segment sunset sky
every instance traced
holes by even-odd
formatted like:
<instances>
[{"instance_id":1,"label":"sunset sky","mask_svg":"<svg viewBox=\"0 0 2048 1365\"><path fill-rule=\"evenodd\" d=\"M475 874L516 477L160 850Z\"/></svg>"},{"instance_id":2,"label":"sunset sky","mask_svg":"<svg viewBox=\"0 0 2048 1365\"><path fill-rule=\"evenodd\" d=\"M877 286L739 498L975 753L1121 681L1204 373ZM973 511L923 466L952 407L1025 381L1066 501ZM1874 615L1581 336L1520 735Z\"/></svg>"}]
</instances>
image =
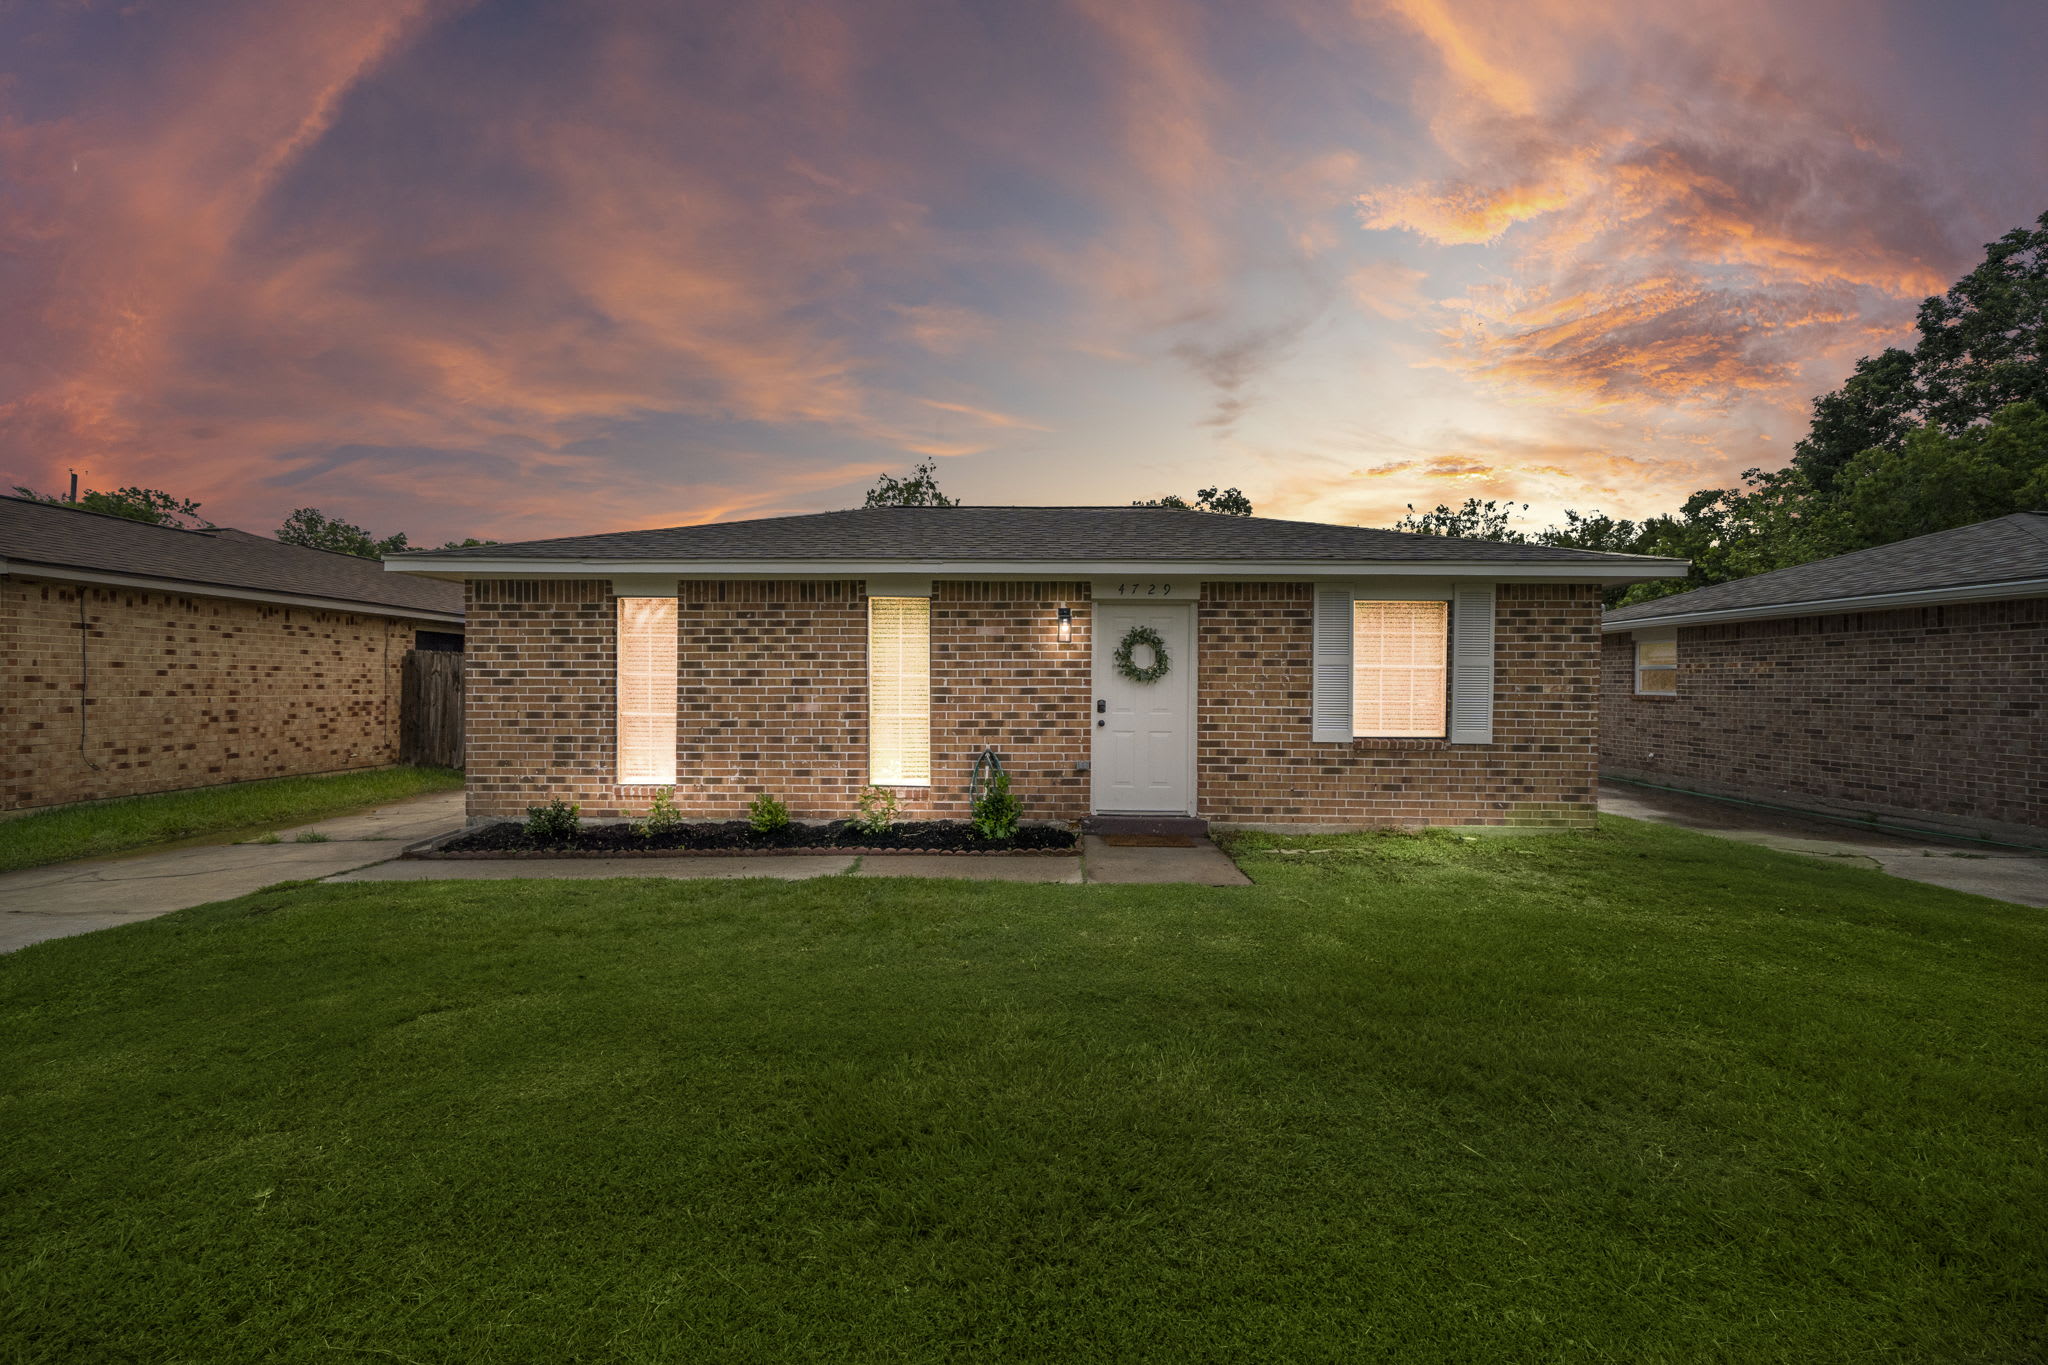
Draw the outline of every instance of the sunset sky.
<instances>
[{"instance_id":1,"label":"sunset sky","mask_svg":"<svg viewBox=\"0 0 2048 1365\"><path fill-rule=\"evenodd\" d=\"M0 479L55 489L75 466L93 488L138 482L198 498L214 521L266 532L302 504L423 542L470 534L512 539L856 506L874 475L936 457L945 488L972 503L1113 503L1216 483L1241 486L1265 514L1383 525L1409 504L1512 497L1539 527L1565 506L1639 516L1789 454L1813 395L1837 384L1855 358L1906 336L1916 304L1977 260L1984 242L2048 210L2048 6L2033 0L1302 0L1204 5L1173 0L505 4L29 0L0 7Z\"/></svg>"}]
</instances>

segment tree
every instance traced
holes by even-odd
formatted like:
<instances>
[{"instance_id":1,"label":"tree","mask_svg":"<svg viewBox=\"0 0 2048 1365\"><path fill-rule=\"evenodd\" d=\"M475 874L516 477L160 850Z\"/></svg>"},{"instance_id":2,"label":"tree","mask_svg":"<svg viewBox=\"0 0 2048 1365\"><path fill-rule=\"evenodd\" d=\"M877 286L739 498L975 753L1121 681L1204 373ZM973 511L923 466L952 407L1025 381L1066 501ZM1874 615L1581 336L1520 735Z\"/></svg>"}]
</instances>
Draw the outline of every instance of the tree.
<instances>
[{"instance_id":1,"label":"tree","mask_svg":"<svg viewBox=\"0 0 2048 1365\"><path fill-rule=\"evenodd\" d=\"M1832 504L1821 514L1829 553L1843 553L1975 523L2016 511L2048 507L2048 410L2032 401L2009 405L1988 422L1951 435L1932 425L1914 429L1897 453L1877 446L1860 454L1840 471Z\"/></svg>"},{"instance_id":2,"label":"tree","mask_svg":"<svg viewBox=\"0 0 2048 1365\"><path fill-rule=\"evenodd\" d=\"M1838 470L1872 447L1899 450L1917 426L1933 426L1951 435L1988 421L2012 403L2048 403L2048 212L2031 228L2016 229L1986 247L1985 259L1944 293L1924 300L1915 319L1919 336L1911 352L1895 348L1860 360L1840 390L1816 398L1810 433L1796 445L1793 461L1823 494L1831 490Z\"/></svg>"},{"instance_id":3,"label":"tree","mask_svg":"<svg viewBox=\"0 0 2048 1365\"><path fill-rule=\"evenodd\" d=\"M407 535L401 531L378 540L363 528L339 518L330 518L315 508L296 508L278 530L276 537L282 543L370 558L401 552L409 548Z\"/></svg>"},{"instance_id":4,"label":"tree","mask_svg":"<svg viewBox=\"0 0 2048 1365\"><path fill-rule=\"evenodd\" d=\"M866 496L865 506L869 508L910 506L931 507L950 507L959 505L958 500L946 496L938 487L935 462L927 461L913 467L909 475L901 478L886 474L880 475Z\"/></svg>"},{"instance_id":5,"label":"tree","mask_svg":"<svg viewBox=\"0 0 2048 1365\"><path fill-rule=\"evenodd\" d=\"M1838 470L1860 453L1873 447L1895 447L1913 426L1920 399L1914 381L1914 354L1890 347L1878 356L1858 359L1853 374L1839 390L1815 398L1809 434L1796 443L1793 461L1821 490L1829 489Z\"/></svg>"},{"instance_id":6,"label":"tree","mask_svg":"<svg viewBox=\"0 0 2048 1365\"><path fill-rule=\"evenodd\" d=\"M1254 507L1249 498L1238 488L1221 489L1211 487L1199 490L1192 503L1176 494L1169 494L1159 498L1133 501L1132 506L1165 507L1227 515L1250 517L1254 514Z\"/></svg>"},{"instance_id":7,"label":"tree","mask_svg":"<svg viewBox=\"0 0 2048 1365\"><path fill-rule=\"evenodd\" d=\"M443 550L448 550L495 545L502 542L492 539L483 539L472 537L468 537L459 541L451 540L444 542L439 548Z\"/></svg>"},{"instance_id":8,"label":"tree","mask_svg":"<svg viewBox=\"0 0 2048 1365\"><path fill-rule=\"evenodd\" d=\"M1640 547L1644 541L1645 529L1632 520L1616 519L1598 511L1585 514L1567 508L1564 513L1566 524L1562 527L1553 526L1537 534L1534 539L1537 543L1558 547L1631 554L1646 553Z\"/></svg>"},{"instance_id":9,"label":"tree","mask_svg":"<svg viewBox=\"0 0 2048 1365\"><path fill-rule=\"evenodd\" d=\"M2048 213L2043 213L2034 229L2016 229L1988 246L1985 260L1942 295L1927 299L1916 319L1921 336L1915 354L1915 374L1925 421L1953 435L2017 402L2048 403Z\"/></svg>"},{"instance_id":10,"label":"tree","mask_svg":"<svg viewBox=\"0 0 2048 1365\"><path fill-rule=\"evenodd\" d=\"M1508 543L1527 543L1527 536L1508 527L1515 504L1469 498L1456 510L1441 504L1428 513L1418 513L1413 504L1408 504L1407 512L1392 529L1409 533L1494 541ZM1522 510L1527 511L1527 503L1520 505Z\"/></svg>"},{"instance_id":11,"label":"tree","mask_svg":"<svg viewBox=\"0 0 2048 1365\"><path fill-rule=\"evenodd\" d=\"M143 522L189 529L210 528L213 524L199 515L197 501L181 499L161 490L130 486L111 491L84 490L74 502L67 496L40 493L22 486L15 486L14 491L17 496L53 505L76 506L81 509Z\"/></svg>"}]
</instances>

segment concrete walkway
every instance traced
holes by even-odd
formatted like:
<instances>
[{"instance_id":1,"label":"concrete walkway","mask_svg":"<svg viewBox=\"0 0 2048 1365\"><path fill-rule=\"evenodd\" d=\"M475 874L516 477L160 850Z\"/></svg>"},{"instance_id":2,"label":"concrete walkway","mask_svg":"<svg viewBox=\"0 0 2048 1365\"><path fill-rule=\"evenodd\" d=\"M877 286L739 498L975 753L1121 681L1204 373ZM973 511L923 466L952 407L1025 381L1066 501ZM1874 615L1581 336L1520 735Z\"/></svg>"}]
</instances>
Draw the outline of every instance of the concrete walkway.
<instances>
[{"instance_id":1,"label":"concrete walkway","mask_svg":"<svg viewBox=\"0 0 2048 1365\"><path fill-rule=\"evenodd\" d=\"M1115 847L1092 835L1084 837L1083 856L982 857L969 855L811 855L746 857L476 860L398 860L404 847L461 827L464 795L458 791L425 795L355 814L277 831L280 842L181 846L0 874L0 952L243 895L284 880L386 882L435 880L593 879L635 877L687 880L760 877L787 880L832 876L947 878L1015 883L1078 883L1240 885L1250 882L1231 860L1205 839L1188 848Z\"/></svg>"},{"instance_id":2,"label":"concrete walkway","mask_svg":"<svg viewBox=\"0 0 2048 1365\"><path fill-rule=\"evenodd\" d=\"M1799 817L1701 797L1611 782L1600 785L1599 806L1603 813L1668 824L1784 851L1874 868L1892 875L2029 906L2048 907L2048 855L1963 842L1893 836L1829 821Z\"/></svg>"},{"instance_id":3,"label":"concrete walkway","mask_svg":"<svg viewBox=\"0 0 2048 1365\"><path fill-rule=\"evenodd\" d=\"M458 791L427 794L367 811L277 831L282 842L198 845L59 864L0 874L0 951L11 951L31 943L150 918L184 908L240 896L281 881L322 878L392 858L410 844L459 827L463 820L463 793Z\"/></svg>"}]
</instances>

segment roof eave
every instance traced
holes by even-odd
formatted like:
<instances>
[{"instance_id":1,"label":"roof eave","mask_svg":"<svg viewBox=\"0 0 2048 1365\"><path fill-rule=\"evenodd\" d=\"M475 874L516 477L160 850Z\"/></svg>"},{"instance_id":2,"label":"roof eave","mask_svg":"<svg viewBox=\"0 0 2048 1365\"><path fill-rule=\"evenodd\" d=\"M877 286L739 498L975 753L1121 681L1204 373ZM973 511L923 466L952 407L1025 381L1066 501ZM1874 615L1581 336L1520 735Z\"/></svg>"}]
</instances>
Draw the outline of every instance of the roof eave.
<instances>
[{"instance_id":1,"label":"roof eave","mask_svg":"<svg viewBox=\"0 0 2048 1365\"><path fill-rule=\"evenodd\" d=\"M2048 577L1985 584L1957 585L1937 588L1684 612L1668 612L1616 620L1611 615L1603 621L1603 633L1615 633L1666 626L1691 626L1827 615L1918 606L2013 600L2048 595Z\"/></svg>"},{"instance_id":2,"label":"roof eave","mask_svg":"<svg viewBox=\"0 0 2048 1365\"><path fill-rule=\"evenodd\" d=\"M400 619L462 624L465 614L428 607L262 589L153 575L124 573L20 559L0 559L0 576L11 575L116 587L128 587L193 596L213 597Z\"/></svg>"},{"instance_id":3,"label":"roof eave","mask_svg":"<svg viewBox=\"0 0 2048 1365\"><path fill-rule=\"evenodd\" d=\"M384 560L386 570L448 580L569 577L668 576L690 579L838 579L908 573L953 579L1059 580L1148 574L1222 580L1286 580L1388 576L1484 578L1493 581L1570 581L1620 585L1686 575L1689 561L1651 558L1627 561L1482 560L1476 561L1403 561L1025 560L862 559L776 560L708 560L584 558L534 560L409 556Z\"/></svg>"}]
</instances>

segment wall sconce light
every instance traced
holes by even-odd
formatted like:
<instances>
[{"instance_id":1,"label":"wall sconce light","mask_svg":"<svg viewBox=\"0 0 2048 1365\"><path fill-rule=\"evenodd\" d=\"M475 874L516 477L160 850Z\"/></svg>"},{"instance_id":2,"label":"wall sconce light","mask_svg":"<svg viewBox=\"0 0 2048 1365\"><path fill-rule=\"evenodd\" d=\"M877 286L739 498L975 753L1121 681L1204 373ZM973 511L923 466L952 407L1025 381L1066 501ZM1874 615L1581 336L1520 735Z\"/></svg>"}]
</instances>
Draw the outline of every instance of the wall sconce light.
<instances>
[{"instance_id":1,"label":"wall sconce light","mask_svg":"<svg viewBox=\"0 0 2048 1365\"><path fill-rule=\"evenodd\" d=\"M1063 605L1058 608L1058 639L1063 644L1071 642L1072 622L1072 611L1070 606Z\"/></svg>"}]
</instances>

